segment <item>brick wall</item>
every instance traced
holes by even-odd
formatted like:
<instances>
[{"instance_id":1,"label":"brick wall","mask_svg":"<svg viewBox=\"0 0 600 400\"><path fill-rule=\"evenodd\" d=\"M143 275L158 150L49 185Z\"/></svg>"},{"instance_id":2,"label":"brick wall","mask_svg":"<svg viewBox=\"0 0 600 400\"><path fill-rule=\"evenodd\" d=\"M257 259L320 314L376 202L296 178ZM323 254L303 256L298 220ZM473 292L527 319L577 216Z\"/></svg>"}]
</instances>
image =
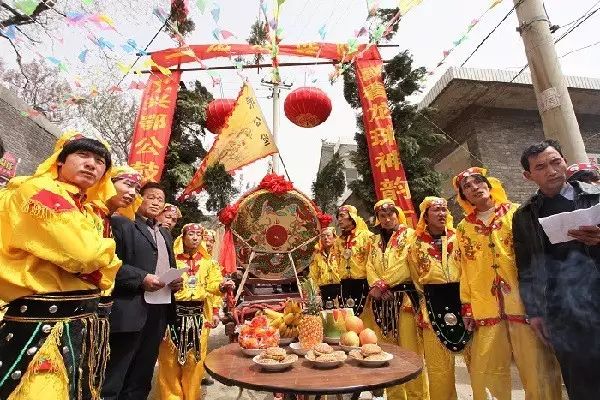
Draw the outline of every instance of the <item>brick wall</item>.
<instances>
[{"instance_id":1,"label":"brick wall","mask_svg":"<svg viewBox=\"0 0 600 400\"><path fill-rule=\"evenodd\" d=\"M5 150L12 153L21 160L17 168L17 175L28 175L34 172L38 164L42 161L51 153L55 142L60 133L58 129L41 116L37 116L32 118L22 116L21 112L27 110L27 105L16 97L15 95L5 88L0 86L0 136Z\"/></svg>"},{"instance_id":2,"label":"brick wall","mask_svg":"<svg viewBox=\"0 0 600 400\"><path fill-rule=\"evenodd\" d=\"M510 199L516 202L523 202L535 191L536 187L522 176L522 169L520 165L520 156L524 148L529 145L544 139L541 120L537 111L531 111L511 109L495 109L472 110L459 118L445 130L461 144L466 146L472 155L471 160L471 165L482 165L488 168L491 175L500 179L504 184ZM580 127L588 153L600 153L600 117L591 115L577 115ZM438 153L444 157L437 162L436 169L448 173L456 174L453 167L464 164L464 153L456 161L457 150L451 151L458 148L457 142L447 146ZM475 118L467 117L470 112L475 112Z\"/></svg>"}]
</instances>

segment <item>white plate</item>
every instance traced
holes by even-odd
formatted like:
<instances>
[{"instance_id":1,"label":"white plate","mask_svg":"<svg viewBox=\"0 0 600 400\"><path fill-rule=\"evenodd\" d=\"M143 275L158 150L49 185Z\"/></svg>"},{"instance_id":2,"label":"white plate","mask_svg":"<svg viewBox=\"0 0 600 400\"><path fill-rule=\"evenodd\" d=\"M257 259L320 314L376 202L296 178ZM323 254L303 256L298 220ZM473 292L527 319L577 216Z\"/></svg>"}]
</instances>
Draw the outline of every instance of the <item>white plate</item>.
<instances>
[{"instance_id":1,"label":"white plate","mask_svg":"<svg viewBox=\"0 0 600 400\"><path fill-rule=\"evenodd\" d=\"M335 361L327 362L313 361L306 359L310 364L312 366L316 368L323 369L329 369L338 367L344 363L344 361Z\"/></svg>"},{"instance_id":2,"label":"white plate","mask_svg":"<svg viewBox=\"0 0 600 400\"><path fill-rule=\"evenodd\" d=\"M242 353L247 356L251 356L253 357L257 355L262 353L266 349L249 349L241 348Z\"/></svg>"},{"instance_id":3,"label":"white plate","mask_svg":"<svg viewBox=\"0 0 600 400\"><path fill-rule=\"evenodd\" d=\"M308 351L309 350L306 350L302 349L299 342L295 342L289 344L290 349L296 354L300 356L305 356Z\"/></svg>"},{"instance_id":4,"label":"white plate","mask_svg":"<svg viewBox=\"0 0 600 400\"><path fill-rule=\"evenodd\" d=\"M294 354L294 355L290 355L291 358L293 356L293 360L290 361L285 363L269 364L263 364L258 362L260 355L257 355L253 357L253 362L264 370L267 371L280 371L290 367L298 360L298 356Z\"/></svg>"},{"instance_id":5,"label":"white plate","mask_svg":"<svg viewBox=\"0 0 600 400\"><path fill-rule=\"evenodd\" d=\"M356 347L352 346L348 346L340 344L340 348L346 352L348 353L353 350L360 350L361 348L360 346Z\"/></svg>"},{"instance_id":6,"label":"white plate","mask_svg":"<svg viewBox=\"0 0 600 400\"><path fill-rule=\"evenodd\" d=\"M280 336L279 343L281 345L288 345L293 342L296 338L281 338Z\"/></svg>"},{"instance_id":7,"label":"white plate","mask_svg":"<svg viewBox=\"0 0 600 400\"><path fill-rule=\"evenodd\" d=\"M335 338L331 337L324 337L324 343L337 345L338 344L339 344L340 339L339 337Z\"/></svg>"},{"instance_id":8,"label":"white plate","mask_svg":"<svg viewBox=\"0 0 600 400\"><path fill-rule=\"evenodd\" d=\"M351 357L358 361L360 365L367 367L380 367L384 365L393 359L393 355L389 353L385 353L386 357L384 360L367 360Z\"/></svg>"}]
</instances>

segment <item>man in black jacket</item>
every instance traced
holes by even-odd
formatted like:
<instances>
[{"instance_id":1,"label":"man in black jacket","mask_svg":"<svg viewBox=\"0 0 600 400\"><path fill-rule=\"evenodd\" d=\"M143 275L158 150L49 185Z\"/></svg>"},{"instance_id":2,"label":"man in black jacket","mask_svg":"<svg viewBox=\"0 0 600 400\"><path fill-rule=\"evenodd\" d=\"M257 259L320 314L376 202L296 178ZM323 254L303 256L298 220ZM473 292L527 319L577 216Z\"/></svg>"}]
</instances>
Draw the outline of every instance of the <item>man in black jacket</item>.
<instances>
[{"instance_id":1,"label":"man in black jacket","mask_svg":"<svg viewBox=\"0 0 600 400\"><path fill-rule=\"evenodd\" d=\"M135 221L119 216L112 216L111 225L117 248L117 253L123 264L117 275L112 295L114 302L110 317L110 344L111 352L102 393L103 400L139 400L146 399L151 388L151 382L161 340L164 335L170 306L166 304L147 304L144 298L144 292L153 292L166 286L158 277L171 268L177 268L173 250L173 241L169 232L157 224L155 218L163 209L165 201L164 191L159 184L150 182L140 189L143 201L138 210ZM179 290L182 285L182 278L168 284L173 292Z\"/></svg>"},{"instance_id":2,"label":"man in black jacket","mask_svg":"<svg viewBox=\"0 0 600 400\"><path fill-rule=\"evenodd\" d=\"M539 190L513 216L513 236L521 294L532 326L540 338L554 348L568 393L571 400L585 400L598 399L600 391L600 283L600 226L582 226L567 232L573 241L551 244L539 223L538 218L589 207L600 203L600 187L580 182L568 183L566 179L567 165L558 142L553 140L546 140L529 147L524 151L521 160L525 178L537 183Z\"/></svg>"}]
</instances>

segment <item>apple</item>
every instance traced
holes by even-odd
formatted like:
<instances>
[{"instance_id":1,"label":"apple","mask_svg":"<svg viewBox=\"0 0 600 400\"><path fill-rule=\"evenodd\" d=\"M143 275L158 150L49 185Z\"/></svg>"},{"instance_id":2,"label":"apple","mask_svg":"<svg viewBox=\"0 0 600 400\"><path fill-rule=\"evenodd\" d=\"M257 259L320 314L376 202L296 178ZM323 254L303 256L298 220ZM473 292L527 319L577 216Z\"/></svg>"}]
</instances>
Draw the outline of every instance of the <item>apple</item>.
<instances>
[{"instance_id":1,"label":"apple","mask_svg":"<svg viewBox=\"0 0 600 400\"><path fill-rule=\"evenodd\" d=\"M364 326L363 322L359 317L355 316L347 316L345 320L346 321L345 323L346 331L352 331L358 334L363 330Z\"/></svg>"},{"instance_id":2,"label":"apple","mask_svg":"<svg viewBox=\"0 0 600 400\"><path fill-rule=\"evenodd\" d=\"M340 344L351 347L359 347L360 345L360 341L359 337L357 333L353 331L350 331L343 333L341 337L340 338Z\"/></svg>"},{"instance_id":3,"label":"apple","mask_svg":"<svg viewBox=\"0 0 600 400\"><path fill-rule=\"evenodd\" d=\"M376 344L377 342L377 337L374 331L368 328L367 328L363 330L362 330L359 335L360 343L361 345L370 344Z\"/></svg>"}]
</instances>

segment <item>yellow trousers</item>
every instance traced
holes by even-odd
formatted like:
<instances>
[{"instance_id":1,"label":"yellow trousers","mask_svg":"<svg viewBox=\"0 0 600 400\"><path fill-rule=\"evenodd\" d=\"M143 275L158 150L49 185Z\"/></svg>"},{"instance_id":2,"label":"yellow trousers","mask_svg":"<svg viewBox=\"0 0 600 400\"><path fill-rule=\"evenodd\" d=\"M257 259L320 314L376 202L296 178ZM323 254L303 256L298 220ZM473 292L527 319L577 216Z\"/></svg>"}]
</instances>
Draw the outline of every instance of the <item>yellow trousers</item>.
<instances>
[{"instance_id":1,"label":"yellow trousers","mask_svg":"<svg viewBox=\"0 0 600 400\"><path fill-rule=\"evenodd\" d=\"M455 381L455 354L450 351L441 343L433 329L429 328L422 329L423 337L423 346L425 363L427 370L427 375L429 383L429 390L430 400L457 400L457 395Z\"/></svg>"},{"instance_id":2,"label":"yellow trousers","mask_svg":"<svg viewBox=\"0 0 600 400\"><path fill-rule=\"evenodd\" d=\"M525 392L525 400L561 400L561 378L559 366L552 351L539 340L530 326L520 323L503 321L495 325L489 326L478 326L473 335L470 352L470 374L474 400L487 400L486 387L496 400L511 400L511 377L510 373L511 359L516 363Z\"/></svg>"},{"instance_id":3,"label":"yellow trousers","mask_svg":"<svg viewBox=\"0 0 600 400\"><path fill-rule=\"evenodd\" d=\"M177 359L177 350L169 335L166 335L159 347L158 365L158 381L161 400L199 400L201 392L201 383L204 373L204 359L206 355L208 332L208 328L203 328L201 335L202 350L200 360L196 359L195 355L191 352L188 352L186 361L182 366Z\"/></svg>"},{"instance_id":4,"label":"yellow trousers","mask_svg":"<svg viewBox=\"0 0 600 400\"><path fill-rule=\"evenodd\" d=\"M369 300L361 316L366 327L373 329L376 333L379 340L384 343L394 344L412 351L423 357L423 341L421 329L417 324L414 314L402 311L399 318L399 339L397 340L391 336L385 336L375 322L370 302ZM423 372L416 378L404 384L394 386L386 389L387 400L429 400L429 388L427 376L424 367Z\"/></svg>"}]
</instances>

